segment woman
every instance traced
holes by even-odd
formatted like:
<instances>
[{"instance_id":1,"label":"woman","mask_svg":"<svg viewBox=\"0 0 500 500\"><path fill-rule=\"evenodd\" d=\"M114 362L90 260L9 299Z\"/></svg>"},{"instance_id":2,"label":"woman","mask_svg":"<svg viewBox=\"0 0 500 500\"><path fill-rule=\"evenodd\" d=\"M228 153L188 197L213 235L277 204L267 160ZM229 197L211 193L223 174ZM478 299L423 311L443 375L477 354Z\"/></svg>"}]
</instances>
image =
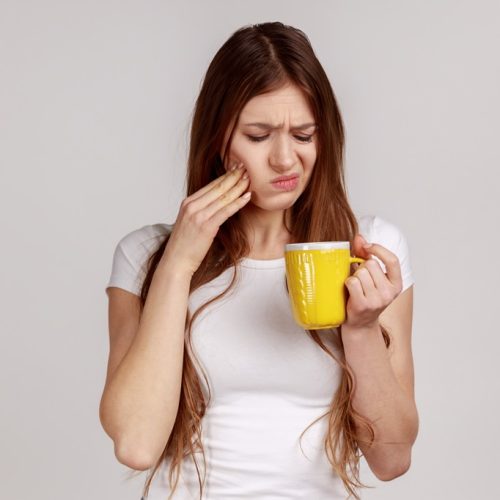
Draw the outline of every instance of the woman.
<instances>
[{"instance_id":1,"label":"woman","mask_svg":"<svg viewBox=\"0 0 500 500\"><path fill-rule=\"evenodd\" d=\"M114 442L117 460L136 470L150 470L142 496L151 500L171 498L344 499L347 493L359 499L359 461L362 454L377 477L387 481L404 473L410 465L411 448L417 436L418 418L414 399L411 336L413 284L406 239L395 225L377 216L355 217L349 205L344 184L343 159L344 134L342 120L331 86L304 32L277 22L244 27L235 32L217 52L207 71L196 105L192 125L187 176L187 193L174 224L152 224L133 231L121 239L115 251L111 278L108 284L109 304L110 352L107 377L100 407L101 423ZM284 275L284 244L292 242L350 240L353 253L368 260L352 267L353 276L345 282L348 294L346 322L336 329L303 331L292 319ZM276 181L281 177L295 177L294 181Z\"/></svg>"}]
</instances>

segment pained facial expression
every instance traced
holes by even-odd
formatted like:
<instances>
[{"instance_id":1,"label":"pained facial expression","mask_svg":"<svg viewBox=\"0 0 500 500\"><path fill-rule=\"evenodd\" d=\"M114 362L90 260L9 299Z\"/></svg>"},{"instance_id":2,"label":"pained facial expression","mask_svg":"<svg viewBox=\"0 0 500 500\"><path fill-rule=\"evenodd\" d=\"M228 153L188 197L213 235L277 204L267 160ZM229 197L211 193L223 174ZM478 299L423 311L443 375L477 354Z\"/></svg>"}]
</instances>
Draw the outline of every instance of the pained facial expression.
<instances>
[{"instance_id":1,"label":"pained facial expression","mask_svg":"<svg viewBox=\"0 0 500 500\"><path fill-rule=\"evenodd\" d=\"M229 166L235 161L242 161L249 175L250 183L248 190L252 191L252 200L248 203L267 210L285 209L293 205L308 184L317 156L317 141L316 126L313 114L301 90L292 84L275 91L254 97L246 104L241 113L234 133L229 156ZM272 183L276 177L298 174L298 182L285 190Z\"/></svg>"}]
</instances>

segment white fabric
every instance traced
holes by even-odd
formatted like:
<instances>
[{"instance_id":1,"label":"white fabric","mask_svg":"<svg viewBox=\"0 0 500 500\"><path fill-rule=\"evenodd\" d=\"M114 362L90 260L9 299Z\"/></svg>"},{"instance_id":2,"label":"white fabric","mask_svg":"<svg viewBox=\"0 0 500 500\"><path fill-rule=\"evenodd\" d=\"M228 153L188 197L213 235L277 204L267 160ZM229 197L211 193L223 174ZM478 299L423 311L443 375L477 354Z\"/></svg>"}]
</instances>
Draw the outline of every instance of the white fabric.
<instances>
[{"instance_id":1,"label":"white fabric","mask_svg":"<svg viewBox=\"0 0 500 500\"><path fill-rule=\"evenodd\" d=\"M192 332L192 345L210 384L211 399L202 422L202 434L207 463L207 476L203 498L210 500L241 499L303 499L328 500L345 499L347 495L340 479L333 473L324 451L323 441L327 428L326 418L322 418L308 429L299 444L299 436L314 420L327 412L340 380L341 368L293 321L285 285L284 262L283 258L269 260L243 259L239 267L239 277L231 293L207 307L194 322ZM111 277L107 286L116 286L140 295L146 257L156 249L171 226L167 224L152 224L133 231L120 240L114 253ZM358 218L360 233L370 242L380 243L398 256L401 264L404 290L413 284L407 241L397 226L377 216L366 215ZM225 289L232 277L234 268L229 268L217 278L194 291L189 298L189 308L192 313L202 304ZM192 460L186 460L174 500L199 499L198 477ZM148 500L166 500L169 491L167 477L168 463L164 463L151 483ZM333 339L338 329L318 330L322 340L333 352L337 352ZM203 478L203 457L197 454L198 467ZM201 368L198 368L204 392L208 395Z\"/></svg>"}]
</instances>

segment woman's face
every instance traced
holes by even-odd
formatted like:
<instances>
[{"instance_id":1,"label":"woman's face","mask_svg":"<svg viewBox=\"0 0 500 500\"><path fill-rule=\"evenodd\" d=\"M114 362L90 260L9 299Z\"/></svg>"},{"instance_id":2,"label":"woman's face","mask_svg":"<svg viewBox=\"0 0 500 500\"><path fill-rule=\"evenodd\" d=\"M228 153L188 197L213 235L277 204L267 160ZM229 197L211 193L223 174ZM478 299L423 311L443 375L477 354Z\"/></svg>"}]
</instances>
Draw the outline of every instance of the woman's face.
<instances>
[{"instance_id":1,"label":"woman's face","mask_svg":"<svg viewBox=\"0 0 500 500\"><path fill-rule=\"evenodd\" d=\"M317 136L313 114L301 90L295 86L290 85L273 92L254 97L246 105L239 116L229 154L229 166L235 161L243 161L251 182L247 190L252 191L252 198L249 203L267 210L285 209L291 206L305 189L312 173L317 155ZM286 190L271 182L278 177L292 174L298 175L296 185L288 186Z\"/></svg>"}]
</instances>

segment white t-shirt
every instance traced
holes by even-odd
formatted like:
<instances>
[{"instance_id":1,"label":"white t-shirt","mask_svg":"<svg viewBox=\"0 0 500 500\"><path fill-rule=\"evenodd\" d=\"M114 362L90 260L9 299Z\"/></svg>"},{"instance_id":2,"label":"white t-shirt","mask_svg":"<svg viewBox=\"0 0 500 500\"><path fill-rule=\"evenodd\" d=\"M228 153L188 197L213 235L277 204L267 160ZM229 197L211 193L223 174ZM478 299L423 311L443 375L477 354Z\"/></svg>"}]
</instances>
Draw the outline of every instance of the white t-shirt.
<instances>
[{"instance_id":1,"label":"white t-shirt","mask_svg":"<svg viewBox=\"0 0 500 500\"><path fill-rule=\"evenodd\" d=\"M327 420L324 416L307 430L299 443L299 435L316 419L327 412L340 382L341 368L328 354L323 351L293 319L285 284L285 261L284 257L270 260L242 259L239 268L239 277L230 294L208 306L195 320L192 330L192 345L209 381L212 399L202 420L202 436L207 464L207 473L203 498L208 500L245 499L259 500L298 499L333 500L346 498L347 494L339 477L334 474L324 451L323 441L327 428ZM145 260L158 246L171 225L159 223L145 226L129 233L120 240L114 253L111 276L106 288L114 285L139 295L145 271ZM401 266L404 291L414 283L411 269L407 241L397 226L377 216L367 215L358 218L359 231L368 241L381 244L398 256ZM234 275L232 266L213 280L194 291L188 299L191 314L201 305L225 289ZM185 459L174 499L195 500L199 498L198 478L194 461ZM166 500L169 491L167 475L169 462L164 462L151 484L148 500ZM337 348L332 338L339 333L337 328L317 331L324 343L336 354ZM199 452L196 458L203 478L204 464ZM198 365L202 387L207 398L208 394L202 373Z\"/></svg>"}]
</instances>

